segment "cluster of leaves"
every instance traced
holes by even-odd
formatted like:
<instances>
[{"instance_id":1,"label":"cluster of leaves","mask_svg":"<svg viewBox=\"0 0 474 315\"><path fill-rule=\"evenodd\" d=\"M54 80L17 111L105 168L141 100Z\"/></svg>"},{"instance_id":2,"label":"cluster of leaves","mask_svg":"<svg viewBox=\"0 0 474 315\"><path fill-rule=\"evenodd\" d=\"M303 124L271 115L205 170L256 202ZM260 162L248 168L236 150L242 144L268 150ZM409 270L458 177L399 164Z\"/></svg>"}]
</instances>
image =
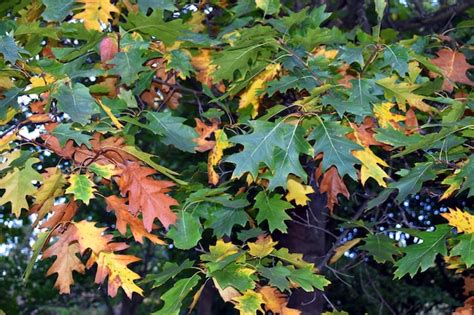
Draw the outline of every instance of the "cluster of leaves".
<instances>
[{"instance_id":1,"label":"cluster of leaves","mask_svg":"<svg viewBox=\"0 0 474 315\"><path fill-rule=\"evenodd\" d=\"M313 264L274 241L273 233L288 233L289 212L305 208L314 192L325 194L330 215L336 211L341 195L349 199L353 193L347 186L366 191L363 210L369 211L392 197L398 204L427 186L439 187L441 201L463 193L470 197L474 194L474 157L471 153L474 121L472 113L474 107L468 70L474 68L465 59L473 55L468 46L448 47L455 44L450 37L419 37L398 41L394 31L380 29L386 2L377 0L374 8L379 20L371 35L359 30L348 32L322 26L331 15L322 7L292 12L277 1L246 0L229 7L226 2L179 8L172 1L36 0L20 2L27 5L1 4L0 13L16 18L0 20L0 114L1 132L0 205L8 206L17 218L26 209L39 233L31 263L42 253L42 258L56 257L46 275L57 274L56 286L61 293L70 293L74 271L82 273L96 265L96 283L108 282L108 295L115 296L121 287L127 296L145 293L136 281L142 277L127 266L140 258L120 253L128 247L127 243L148 241L160 247L170 242L181 251L198 247L203 253L195 261L167 262L161 272L149 274L143 282L157 288L172 281L171 289L161 296L164 305L156 314L178 314L187 295L195 291L191 309L210 278L225 302L232 302L243 315L265 310L281 314L299 314L297 309L289 308L286 294L299 287L306 291L323 290L329 283ZM467 211L453 210L444 216L450 223L437 225L434 231L403 230L423 241L404 247L371 226L364 238L356 238L333 250L320 267L338 260L347 250L359 248L380 263L395 263L395 277L412 276L433 266L437 255L443 255L453 269L469 269L474 263L472 217ZM193 165L181 165L161 158L168 149L207 165L207 179L199 174L186 175ZM116 216L115 226L84 219L92 202ZM57 165L44 165L44 154L52 154L59 158ZM153 136L153 144L141 141L143 135Z\"/></svg>"}]
</instances>

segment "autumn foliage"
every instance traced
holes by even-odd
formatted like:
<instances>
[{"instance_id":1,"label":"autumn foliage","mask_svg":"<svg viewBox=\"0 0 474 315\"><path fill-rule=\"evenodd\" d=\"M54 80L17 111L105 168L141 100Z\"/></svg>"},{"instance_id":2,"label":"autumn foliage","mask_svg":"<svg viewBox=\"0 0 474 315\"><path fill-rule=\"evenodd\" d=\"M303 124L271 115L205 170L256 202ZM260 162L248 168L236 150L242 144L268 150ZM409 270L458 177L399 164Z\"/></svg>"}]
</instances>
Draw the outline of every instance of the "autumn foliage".
<instances>
[{"instance_id":1,"label":"autumn foliage","mask_svg":"<svg viewBox=\"0 0 474 315\"><path fill-rule=\"evenodd\" d=\"M376 262L389 266L394 278L411 277L435 265L436 257L443 256L448 270L467 271L474 265L474 216L466 209L449 209L431 231L407 225L403 231L423 241L403 245L388 237L368 216L389 203L392 208L426 189L441 201L474 195L473 114L472 47L447 36L417 37L401 40L379 29L387 3L375 0L373 34L357 30L349 34L325 25L330 16L324 6L293 12L276 1L214 1L185 9L171 1L33 0L25 10L9 9L16 21L1 25L0 46L0 204L17 218L29 216L37 237L30 266L39 257L52 262L45 276L55 277L58 292L68 294L80 274L95 272L95 283L104 285L112 298L121 290L130 298L168 285L157 314L174 314L196 305L205 286L213 286L225 303L230 303L242 314L300 314L299 308L288 305L293 291L324 291L331 282L324 276L348 251L355 251ZM314 259L280 245L293 236L289 224L313 213L317 211L338 226L324 256ZM130 246L150 243L157 247L171 246L193 259L168 262L146 275L137 272L141 255L127 253ZM112 221L96 222L87 217L95 208L113 217ZM362 227L362 235L344 240L346 227ZM311 209L313 200L323 200L322 208ZM340 207L350 201L354 208ZM468 288L474 286L467 277Z\"/></svg>"}]
</instances>

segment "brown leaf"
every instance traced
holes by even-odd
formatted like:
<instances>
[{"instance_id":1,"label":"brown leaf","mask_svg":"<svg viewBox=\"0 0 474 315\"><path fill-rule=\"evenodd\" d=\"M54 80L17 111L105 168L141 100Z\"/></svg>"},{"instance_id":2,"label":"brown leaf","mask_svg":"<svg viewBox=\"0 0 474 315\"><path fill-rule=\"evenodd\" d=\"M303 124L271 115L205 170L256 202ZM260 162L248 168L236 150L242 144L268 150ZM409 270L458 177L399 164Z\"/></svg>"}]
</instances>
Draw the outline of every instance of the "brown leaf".
<instances>
[{"instance_id":1,"label":"brown leaf","mask_svg":"<svg viewBox=\"0 0 474 315\"><path fill-rule=\"evenodd\" d=\"M53 206L52 211L53 215L40 225L40 228L48 228L52 229L58 224L63 223L70 222L76 213L78 208L77 204L74 200L70 200L68 203L64 203Z\"/></svg>"},{"instance_id":2,"label":"brown leaf","mask_svg":"<svg viewBox=\"0 0 474 315\"><path fill-rule=\"evenodd\" d=\"M354 123L350 123L350 125L353 129L355 131L347 136L351 139L358 142L367 147L372 145L377 146L383 146L383 143L377 141L374 137L375 133L374 129L376 128L373 118L366 117L362 124L358 125Z\"/></svg>"},{"instance_id":3,"label":"brown leaf","mask_svg":"<svg viewBox=\"0 0 474 315\"><path fill-rule=\"evenodd\" d=\"M474 292L474 275L471 275L464 277L464 290L463 294L467 296L468 296L472 293L470 292Z\"/></svg>"},{"instance_id":4,"label":"brown leaf","mask_svg":"<svg viewBox=\"0 0 474 315\"><path fill-rule=\"evenodd\" d=\"M338 197L337 199L338 194L341 194L347 198L349 198L350 194L346 186L340 176L338 172L336 167L332 166L323 174L319 189L321 193L327 193L327 206L331 213L332 213L335 204L338 204Z\"/></svg>"},{"instance_id":5,"label":"brown leaf","mask_svg":"<svg viewBox=\"0 0 474 315\"><path fill-rule=\"evenodd\" d=\"M212 149L215 145L215 141L210 139L211 135L218 129L219 122L216 120L212 120L212 125L210 126L205 124L204 122L195 117L196 125L195 129L199 136L198 138L194 138L193 141L197 143L196 150L200 152L204 152Z\"/></svg>"},{"instance_id":6,"label":"brown leaf","mask_svg":"<svg viewBox=\"0 0 474 315\"><path fill-rule=\"evenodd\" d=\"M418 130L419 126L417 118L415 113L413 109L411 107L406 113L405 125L407 130L405 131L409 134L413 133L414 131Z\"/></svg>"},{"instance_id":7,"label":"brown leaf","mask_svg":"<svg viewBox=\"0 0 474 315\"><path fill-rule=\"evenodd\" d=\"M156 180L149 176L157 172L153 169L141 166L136 162L127 162L129 163L119 165L121 172L120 176L116 179L117 183L123 196L128 194L129 200L129 209L132 214L136 214L141 211L145 228L148 232L152 231L154 218L158 218L165 228L176 222L177 217L170 207L178 204L176 200L167 195L171 187L175 185L171 182L162 180Z\"/></svg>"},{"instance_id":8,"label":"brown leaf","mask_svg":"<svg viewBox=\"0 0 474 315\"><path fill-rule=\"evenodd\" d=\"M135 240L140 243L143 243L143 238L146 237L152 242L156 244L165 244L161 239L145 230L143 223L138 217L134 216L129 212L129 208L126 204L127 199L121 198L113 195L106 198L107 208L108 211L114 211L116 216L116 226L118 231L123 235L125 235L127 231L127 225L129 226Z\"/></svg>"},{"instance_id":9,"label":"brown leaf","mask_svg":"<svg viewBox=\"0 0 474 315\"><path fill-rule=\"evenodd\" d=\"M432 63L441 68L444 76L443 89L450 92L453 90L453 83L460 83L472 86L474 86L474 82L469 79L466 74L467 70L474 69L474 65L470 65L466 60L464 54L458 51L454 51L444 48L437 52L438 57L431 60ZM433 73L431 76L435 76Z\"/></svg>"},{"instance_id":10,"label":"brown leaf","mask_svg":"<svg viewBox=\"0 0 474 315\"><path fill-rule=\"evenodd\" d=\"M289 315L297 315L302 313L298 310L287 307L288 300L285 294L284 294L277 289L273 287L269 286L264 286L257 291L263 296L266 311L270 311L274 314Z\"/></svg>"},{"instance_id":11,"label":"brown leaf","mask_svg":"<svg viewBox=\"0 0 474 315\"><path fill-rule=\"evenodd\" d=\"M470 315L474 314L474 296L469 298L464 302L464 306L459 307L451 314L456 315Z\"/></svg>"},{"instance_id":12,"label":"brown leaf","mask_svg":"<svg viewBox=\"0 0 474 315\"><path fill-rule=\"evenodd\" d=\"M79 252L79 245L76 243L70 243L75 241L76 237L76 230L74 226L70 226L59 238L53 245L44 251L43 255L43 259L50 257L56 256L56 259L47 272L47 276L57 273L58 277L55 283L55 287L59 289L61 294L65 293L70 294L70 286L74 283L73 276L73 270L81 273L85 273L85 267L77 256Z\"/></svg>"}]
</instances>

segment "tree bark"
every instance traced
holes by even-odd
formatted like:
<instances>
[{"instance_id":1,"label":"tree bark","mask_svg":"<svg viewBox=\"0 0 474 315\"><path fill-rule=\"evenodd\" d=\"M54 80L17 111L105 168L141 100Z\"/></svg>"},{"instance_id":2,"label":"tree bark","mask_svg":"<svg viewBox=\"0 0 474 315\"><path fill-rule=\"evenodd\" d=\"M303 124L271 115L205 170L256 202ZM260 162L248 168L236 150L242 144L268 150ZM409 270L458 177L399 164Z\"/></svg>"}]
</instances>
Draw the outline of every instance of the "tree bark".
<instances>
[{"instance_id":1,"label":"tree bark","mask_svg":"<svg viewBox=\"0 0 474 315\"><path fill-rule=\"evenodd\" d=\"M293 220L288 223L288 233L277 235L280 245L288 248L290 253L301 253L306 261L316 265L323 259L327 252L327 244L325 231L327 222L327 210L326 206L327 200L325 194L319 193L319 188L314 176L314 161L308 171L310 178L310 184L313 188L315 193L309 195L310 199L306 207L297 209L291 214ZM288 306L301 310L303 315L316 315L321 314L324 310L326 302L321 292L306 292L301 289L297 289L291 294ZM302 217L307 221L303 224L299 223Z\"/></svg>"}]
</instances>

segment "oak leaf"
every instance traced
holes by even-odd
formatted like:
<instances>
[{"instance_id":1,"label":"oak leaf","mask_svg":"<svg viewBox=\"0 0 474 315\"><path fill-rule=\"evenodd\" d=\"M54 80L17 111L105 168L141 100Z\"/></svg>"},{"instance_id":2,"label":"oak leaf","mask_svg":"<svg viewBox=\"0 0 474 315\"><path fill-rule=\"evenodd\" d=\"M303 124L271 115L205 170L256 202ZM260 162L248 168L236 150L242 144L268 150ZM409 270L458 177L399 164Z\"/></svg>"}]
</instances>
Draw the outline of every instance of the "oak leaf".
<instances>
[{"instance_id":1,"label":"oak leaf","mask_svg":"<svg viewBox=\"0 0 474 315\"><path fill-rule=\"evenodd\" d=\"M441 214L441 216L448 220L449 224L450 225L456 228L459 233L474 233L474 216L465 211L458 209L451 209L450 207L449 212Z\"/></svg>"},{"instance_id":2,"label":"oak leaf","mask_svg":"<svg viewBox=\"0 0 474 315\"><path fill-rule=\"evenodd\" d=\"M61 196L63 193L63 186L67 183L62 172L59 168L53 167L51 168L47 168L45 172L41 175L44 177L43 184L36 192L34 195L35 201L30 211L38 213L38 216L36 220L34 225L46 215L50 211L54 204L55 198Z\"/></svg>"},{"instance_id":3,"label":"oak leaf","mask_svg":"<svg viewBox=\"0 0 474 315\"><path fill-rule=\"evenodd\" d=\"M34 194L38 190L32 183L32 181L40 181L42 178L38 172L34 169L32 165L40 161L36 158L30 158L26 163L23 169L14 168L12 172L8 173L2 178L0 178L0 188L5 190L0 200L0 205L3 205L7 203L11 203L11 209L13 214L17 217L19 217L22 209L28 209L29 207L26 197Z\"/></svg>"},{"instance_id":4,"label":"oak leaf","mask_svg":"<svg viewBox=\"0 0 474 315\"><path fill-rule=\"evenodd\" d=\"M81 200L88 206L90 199L94 198L94 190L95 192L94 184L87 175L83 174L72 174L69 179L70 186L66 189L66 193L73 194L76 201L77 200Z\"/></svg>"},{"instance_id":5,"label":"oak leaf","mask_svg":"<svg viewBox=\"0 0 474 315\"><path fill-rule=\"evenodd\" d=\"M240 96L239 109L244 109L251 106L251 117L254 118L257 116L260 105L261 97L261 93L264 89L266 87L266 83L276 77L277 74L281 68L280 64L270 64L259 74L254 78L252 82L249 86Z\"/></svg>"},{"instance_id":6,"label":"oak leaf","mask_svg":"<svg viewBox=\"0 0 474 315\"><path fill-rule=\"evenodd\" d=\"M406 120L404 119L406 118L402 115L394 113L390 110L393 108L394 104L389 102L384 102L386 103L375 104L374 109L374 114L378 121L379 125L383 128L388 128L390 125L396 129L400 129L398 122Z\"/></svg>"},{"instance_id":7,"label":"oak leaf","mask_svg":"<svg viewBox=\"0 0 474 315\"><path fill-rule=\"evenodd\" d=\"M66 293L70 293L70 286L74 283L73 276L73 271L76 271L80 273L84 273L85 267L77 256L79 252L79 245L75 241L77 236L75 226L70 226L59 238L54 244L44 251L43 255L43 259L56 256L56 259L47 272L47 276L57 273L58 275L55 285L60 291L61 294Z\"/></svg>"},{"instance_id":8,"label":"oak leaf","mask_svg":"<svg viewBox=\"0 0 474 315\"><path fill-rule=\"evenodd\" d=\"M143 223L138 217L134 216L130 213L126 204L126 199L122 198L113 195L106 198L107 208L108 212L114 210L116 218L116 226L118 231L123 235L125 235L127 231L127 226L129 226L135 240L140 243L144 243L143 238L146 237L152 242L156 244L164 244L164 242L156 236L146 231L144 227Z\"/></svg>"},{"instance_id":9,"label":"oak leaf","mask_svg":"<svg viewBox=\"0 0 474 315\"><path fill-rule=\"evenodd\" d=\"M112 19L111 13L120 13L119 9L115 6L111 4L110 0L78 0L76 1L83 4L81 8L83 11L74 15L73 18L78 20L83 19L85 28L93 30L101 31L101 24L107 24L108 20Z\"/></svg>"},{"instance_id":10,"label":"oak leaf","mask_svg":"<svg viewBox=\"0 0 474 315\"><path fill-rule=\"evenodd\" d=\"M40 225L40 228L48 228L53 229L57 224L62 223L70 222L75 215L78 207L76 202L74 200L70 200L69 202L56 205L52 207L51 211L53 214L52 216L48 217L48 219Z\"/></svg>"},{"instance_id":11,"label":"oak leaf","mask_svg":"<svg viewBox=\"0 0 474 315\"><path fill-rule=\"evenodd\" d=\"M432 63L439 67L442 71L444 79L443 84L443 90L451 92L453 91L453 83L460 83L472 86L474 86L474 82L467 77L466 72L470 69L474 69L474 65L467 64L466 58L462 52L456 51L451 50L447 48L443 48L436 53L438 57L430 60ZM434 76L433 73L429 75Z\"/></svg>"},{"instance_id":12,"label":"oak leaf","mask_svg":"<svg viewBox=\"0 0 474 315\"><path fill-rule=\"evenodd\" d=\"M143 295L143 290L132 281L140 279L139 275L128 268L127 265L139 261L140 258L130 255L121 255L110 252L101 251L98 255L94 254L92 255L87 263L90 267L93 263L97 263L97 271L95 281L98 284L102 283L108 276L108 292L109 296L114 297L117 293L120 286L131 300L133 292Z\"/></svg>"},{"instance_id":13,"label":"oak leaf","mask_svg":"<svg viewBox=\"0 0 474 315\"><path fill-rule=\"evenodd\" d=\"M273 287L269 286L262 286L258 291L263 297L264 302L266 311L270 311L274 314L289 315L297 315L301 314L301 311L287 307L288 299L285 294L284 294L277 289Z\"/></svg>"},{"instance_id":14,"label":"oak leaf","mask_svg":"<svg viewBox=\"0 0 474 315\"><path fill-rule=\"evenodd\" d=\"M176 200L167 195L171 187L175 185L171 182L162 180L156 180L151 177L156 171L150 168L141 166L136 162L128 162L130 163L120 165L121 173L117 179L117 183L123 196L128 195L129 199L129 209L132 214L136 214L141 211L145 228L149 232L152 230L154 218L158 218L165 228L176 222L177 218L176 214L169 208L178 204Z\"/></svg>"},{"instance_id":15,"label":"oak leaf","mask_svg":"<svg viewBox=\"0 0 474 315\"><path fill-rule=\"evenodd\" d=\"M275 245L277 245L278 242L273 241L271 236L269 234L268 236L260 235L255 242L250 242L247 244L249 248L249 254L256 257L262 258L269 255L274 249Z\"/></svg>"},{"instance_id":16,"label":"oak leaf","mask_svg":"<svg viewBox=\"0 0 474 315\"><path fill-rule=\"evenodd\" d=\"M387 185L384 180L384 178L389 178L388 174L378 165L388 167L387 163L374 154L370 148L367 147L363 150L353 151L352 153L356 158L360 160L362 164L361 169L361 181L363 185L364 185L368 178L371 177L375 179L381 187L386 187Z\"/></svg>"},{"instance_id":17,"label":"oak leaf","mask_svg":"<svg viewBox=\"0 0 474 315\"><path fill-rule=\"evenodd\" d=\"M196 124L195 128L196 132L199 136L193 140L197 145L195 149L200 152L204 152L212 149L215 145L215 141L210 139L211 135L218 129L219 122L216 120L212 120L212 125L210 126L206 124L198 118L195 118Z\"/></svg>"},{"instance_id":18,"label":"oak leaf","mask_svg":"<svg viewBox=\"0 0 474 315\"><path fill-rule=\"evenodd\" d=\"M341 177L340 177L336 167L332 166L323 174L319 187L320 193L327 193L327 205L331 213L335 207L333 206L338 204L338 195L341 194L347 198L349 198L350 195L344 182Z\"/></svg>"},{"instance_id":19,"label":"oak leaf","mask_svg":"<svg viewBox=\"0 0 474 315\"><path fill-rule=\"evenodd\" d=\"M108 244L111 239L111 235L107 236L103 235L103 233L107 228L99 228L94 225L97 223L83 220L79 222L73 222L74 228L70 227L67 229L72 233L71 240L75 239L78 243L81 254L83 254L87 249L91 249L93 253L98 253L104 250L108 250Z\"/></svg>"},{"instance_id":20,"label":"oak leaf","mask_svg":"<svg viewBox=\"0 0 474 315\"><path fill-rule=\"evenodd\" d=\"M285 197L288 201L292 201L294 200L297 205L305 206L306 204L310 199L310 198L306 195L314 192L314 190L311 186L305 185L301 183L295 179L290 177L287 182L287 186L288 192Z\"/></svg>"},{"instance_id":21,"label":"oak leaf","mask_svg":"<svg viewBox=\"0 0 474 315\"><path fill-rule=\"evenodd\" d=\"M209 153L208 160L208 182L216 186L219 180L219 176L213 168L218 165L221 160L223 156L223 151L228 148L233 147L229 142L227 137L223 130L219 129L214 131L215 139L215 145Z\"/></svg>"}]
</instances>

